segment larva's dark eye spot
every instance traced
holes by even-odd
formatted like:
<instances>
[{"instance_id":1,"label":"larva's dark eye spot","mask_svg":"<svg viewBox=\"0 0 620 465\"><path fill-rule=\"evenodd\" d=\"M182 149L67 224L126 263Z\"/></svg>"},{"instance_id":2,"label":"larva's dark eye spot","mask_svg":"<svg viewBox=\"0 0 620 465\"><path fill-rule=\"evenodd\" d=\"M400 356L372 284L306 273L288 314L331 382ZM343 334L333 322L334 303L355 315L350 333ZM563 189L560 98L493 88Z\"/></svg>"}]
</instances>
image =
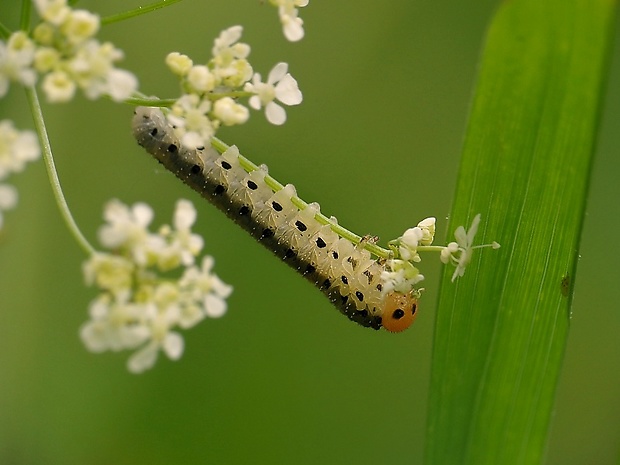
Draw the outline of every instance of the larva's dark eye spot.
<instances>
[{"instance_id":1,"label":"larva's dark eye spot","mask_svg":"<svg viewBox=\"0 0 620 465\"><path fill-rule=\"evenodd\" d=\"M316 240L317 247L320 248L324 248L326 247L326 243L325 242L322 238L318 237Z\"/></svg>"},{"instance_id":2,"label":"larva's dark eye spot","mask_svg":"<svg viewBox=\"0 0 620 465\"><path fill-rule=\"evenodd\" d=\"M232 167L228 162L224 161L222 161L221 164L222 167L227 170L231 169Z\"/></svg>"},{"instance_id":3,"label":"larva's dark eye spot","mask_svg":"<svg viewBox=\"0 0 620 465\"><path fill-rule=\"evenodd\" d=\"M215 195L219 195L223 194L226 190L226 189L223 185L219 185L215 187L214 193Z\"/></svg>"},{"instance_id":4,"label":"larva's dark eye spot","mask_svg":"<svg viewBox=\"0 0 620 465\"><path fill-rule=\"evenodd\" d=\"M356 291L355 294L358 299L360 302L363 301L364 297L363 293L359 291Z\"/></svg>"},{"instance_id":5,"label":"larva's dark eye spot","mask_svg":"<svg viewBox=\"0 0 620 465\"><path fill-rule=\"evenodd\" d=\"M345 284L348 284L348 278L346 276L342 275L341 277L341 281Z\"/></svg>"},{"instance_id":6,"label":"larva's dark eye spot","mask_svg":"<svg viewBox=\"0 0 620 465\"><path fill-rule=\"evenodd\" d=\"M250 180L248 180L247 184L248 188L252 190L256 190L258 187L258 185L252 181Z\"/></svg>"},{"instance_id":7,"label":"larva's dark eye spot","mask_svg":"<svg viewBox=\"0 0 620 465\"><path fill-rule=\"evenodd\" d=\"M272 206L274 210L279 212L283 210L283 209L282 205L277 202L273 201L272 204Z\"/></svg>"},{"instance_id":8,"label":"larva's dark eye spot","mask_svg":"<svg viewBox=\"0 0 620 465\"><path fill-rule=\"evenodd\" d=\"M173 144L170 144L167 149L168 152L172 153L176 153L178 149L177 145Z\"/></svg>"},{"instance_id":9,"label":"larva's dark eye spot","mask_svg":"<svg viewBox=\"0 0 620 465\"><path fill-rule=\"evenodd\" d=\"M158 132L158 128L154 128L150 131L150 135L154 137L156 136Z\"/></svg>"},{"instance_id":10,"label":"larva's dark eye spot","mask_svg":"<svg viewBox=\"0 0 620 465\"><path fill-rule=\"evenodd\" d=\"M296 221L295 225L299 231L304 232L307 230L307 226L302 222L300 221Z\"/></svg>"},{"instance_id":11,"label":"larva's dark eye spot","mask_svg":"<svg viewBox=\"0 0 620 465\"><path fill-rule=\"evenodd\" d=\"M386 296L382 314L382 324L387 331L394 332L399 332L408 328L415 320L417 308L417 300L415 296L411 294L402 294L398 292L391 292Z\"/></svg>"},{"instance_id":12,"label":"larva's dark eye spot","mask_svg":"<svg viewBox=\"0 0 620 465\"><path fill-rule=\"evenodd\" d=\"M202 170L201 166L197 165L193 165L190 170L192 174L199 174Z\"/></svg>"}]
</instances>

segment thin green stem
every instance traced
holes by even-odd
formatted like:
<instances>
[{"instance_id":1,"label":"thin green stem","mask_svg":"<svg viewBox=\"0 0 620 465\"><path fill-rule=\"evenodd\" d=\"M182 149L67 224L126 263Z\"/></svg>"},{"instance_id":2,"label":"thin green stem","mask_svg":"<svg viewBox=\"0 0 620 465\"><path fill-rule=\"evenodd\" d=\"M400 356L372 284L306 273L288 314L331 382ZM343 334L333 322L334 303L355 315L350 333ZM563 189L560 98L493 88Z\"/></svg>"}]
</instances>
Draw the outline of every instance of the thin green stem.
<instances>
[{"instance_id":1,"label":"thin green stem","mask_svg":"<svg viewBox=\"0 0 620 465\"><path fill-rule=\"evenodd\" d=\"M131 105L138 106L161 107L169 107L174 104L178 100L174 99L155 99L144 96L137 96L126 99L124 102Z\"/></svg>"},{"instance_id":2,"label":"thin green stem","mask_svg":"<svg viewBox=\"0 0 620 465\"><path fill-rule=\"evenodd\" d=\"M24 31L28 31L30 26L31 16L31 12L32 0L22 0L22 5L20 23L20 29Z\"/></svg>"},{"instance_id":3,"label":"thin green stem","mask_svg":"<svg viewBox=\"0 0 620 465\"><path fill-rule=\"evenodd\" d=\"M320 224L328 224L335 233L344 238L356 244L363 243L364 248L378 257L386 259L393 258L393 251L381 247L375 244L371 241L365 240L365 237L358 235L336 223L321 213L316 213L315 218ZM240 164L248 173L258 169L257 165L247 158L240 154L239 159ZM265 175L265 183L275 192L285 188L282 184L270 175ZM218 152L222 153L230 147L218 138L212 137L211 144ZM293 196L291 200L294 205L301 210L305 209L309 204L297 196Z\"/></svg>"},{"instance_id":4,"label":"thin green stem","mask_svg":"<svg viewBox=\"0 0 620 465\"><path fill-rule=\"evenodd\" d=\"M95 248L89 243L80 230L71 213L63 193L58 174L56 170L51 147L47 133L44 120L36 90L32 87L26 87L26 94L33 117L34 122L43 153L43 157L54 196L63 218L68 228L84 251L90 255L96 253Z\"/></svg>"},{"instance_id":5,"label":"thin green stem","mask_svg":"<svg viewBox=\"0 0 620 465\"><path fill-rule=\"evenodd\" d=\"M11 30L2 23L0 21L0 38L4 39L8 39L11 34Z\"/></svg>"},{"instance_id":6,"label":"thin green stem","mask_svg":"<svg viewBox=\"0 0 620 465\"><path fill-rule=\"evenodd\" d=\"M148 5L144 6L131 10L125 12L112 15L101 18L101 24L103 25L110 24L133 18L171 5L179 2L182 0L161 0L161 1Z\"/></svg>"}]
</instances>

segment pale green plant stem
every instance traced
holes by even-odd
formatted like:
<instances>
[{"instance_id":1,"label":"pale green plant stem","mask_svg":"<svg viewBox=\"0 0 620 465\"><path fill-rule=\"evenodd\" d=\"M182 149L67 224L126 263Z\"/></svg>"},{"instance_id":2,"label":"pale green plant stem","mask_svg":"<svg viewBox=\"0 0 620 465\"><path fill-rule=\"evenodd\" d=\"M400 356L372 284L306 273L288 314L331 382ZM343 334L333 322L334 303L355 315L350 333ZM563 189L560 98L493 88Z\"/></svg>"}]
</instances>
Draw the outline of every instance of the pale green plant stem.
<instances>
[{"instance_id":1,"label":"pale green plant stem","mask_svg":"<svg viewBox=\"0 0 620 465\"><path fill-rule=\"evenodd\" d=\"M64 220L68 228L78 243L87 254L92 255L96 253L95 248L89 243L80 230L72 215L64 196L54 161L52 151L38 97L36 90L32 87L26 87L26 93L43 154L44 161L54 196L59 209Z\"/></svg>"},{"instance_id":2,"label":"pale green plant stem","mask_svg":"<svg viewBox=\"0 0 620 465\"><path fill-rule=\"evenodd\" d=\"M20 29L23 31L28 31L30 26L31 11L32 1L30 0L22 0L22 5L20 21Z\"/></svg>"},{"instance_id":3,"label":"pale green plant stem","mask_svg":"<svg viewBox=\"0 0 620 465\"><path fill-rule=\"evenodd\" d=\"M131 10L125 12L112 15L101 18L101 24L104 25L110 24L133 18L171 5L179 2L182 0L161 0L161 1L148 5L144 6Z\"/></svg>"}]
</instances>

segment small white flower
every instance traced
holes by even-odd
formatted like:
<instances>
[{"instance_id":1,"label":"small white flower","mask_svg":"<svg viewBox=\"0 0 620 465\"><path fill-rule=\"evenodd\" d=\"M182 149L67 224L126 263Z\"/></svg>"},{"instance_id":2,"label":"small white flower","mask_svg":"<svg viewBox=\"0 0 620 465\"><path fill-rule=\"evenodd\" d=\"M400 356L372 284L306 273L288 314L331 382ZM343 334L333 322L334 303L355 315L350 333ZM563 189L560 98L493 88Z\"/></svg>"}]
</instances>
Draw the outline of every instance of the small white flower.
<instances>
[{"instance_id":1,"label":"small white flower","mask_svg":"<svg viewBox=\"0 0 620 465\"><path fill-rule=\"evenodd\" d=\"M98 16L85 10L72 10L62 23L60 29L62 33L69 42L73 44L78 44L92 37L99 31L100 21Z\"/></svg>"},{"instance_id":2,"label":"small white flower","mask_svg":"<svg viewBox=\"0 0 620 465\"><path fill-rule=\"evenodd\" d=\"M64 22L71 12L71 8L67 4L67 0L35 0L35 6L37 9L39 16L43 18L46 21L56 26L58 26Z\"/></svg>"},{"instance_id":3,"label":"small white flower","mask_svg":"<svg viewBox=\"0 0 620 465\"><path fill-rule=\"evenodd\" d=\"M208 99L201 99L197 94L187 94L179 98L172 107L171 111L166 117L175 128L175 134L180 138L183 145L192 148L209 146L209 139L213 136L218 126L217 122L211 120L210 115L212 104Z\"/></svg>"},{"instance_id":4,"label":"small white flower","mask_svg":"<svg viewBox=\"0 0 620 465\"><path fill-rule=\"evenodd\" d=\"M192 203L187 200L178 200L176 207L173 222L174 230L171 230L169 226L164 226L160 231L160 235L168 245L162 247L158 252L158 265L161 270L169 270L177 267L181 264L186 267L194 264L195 258L200 252L204 244L203 238L200 236L191 232L191 227L194 223L196 219L196 211Z\"/></svg>"},{"instance_id":5,"label":"small white flower","mask_svg":"<svg viewBox=\"0 0 620 465\"><path fill-rule=\"evenodd\" d=\"M213 58L210 62L210 67L216 79L217 83L228 87L235 88L240 86L251 78L253 71L251 66L246 59L250 52L250 47L246 44L236 42L241 38L242 30L242 26L233 26L221 32L219 37L215 39L212 51Z\"/></svg>"},{"instance_id":6,"label":"small white flower","mask_svg":"<svg viewBox=\"0 0 620 465\"><path fill-rule=\"evenodd\" d=\"M0 229L2 229L3 223L3 211L9 210L14 208L17 204L18 198L17 190L13 186L6 184L0 184Z\"/></svg>"},{"instance_id":7,"label":"small white flower","mask_svg":"<svg viewBox=\"0 0 620 465\"><path fill-rule=\"evenodd\" d=\"M171 71L175 74L179 76L185 76L189 72L193 65L193 61L186 55L175 52L170 52L166 57L165 63Z\"/></svg>"},{"instance_id":8,"label":"small white flower","mask_svg":"<svg viewBox=\"0 0 620 465\"><path fill-rule=\"evenodd\" d=\"M12 33L7 43L0 41L0 97L2 97L8 92L10 81L14 81L26 86L33 86L36 81L36 74L32 67L33 62L36 49L34 42L22 31Z\"/></svg>"},{"instance_id":9,"label":"small white flower","mask_svg":"<svg viewBox=\"0 0 620 465\"><path fill-rule=\"evenodd\" d=\"M97 284L98 287L118 295L129 292L132 287L136 267L133 262L121 256L113 255L106 253L94 253L83 265L83 269L85 280L88 285Z\"/></svg>"},{"instance_id":10,"label":"small white flower","mask_svg":"<svg viewBox=\"0 0 620 465\"><path fill-rule=\"evenodd\" d=\"M186 78L192 92L201 93L212 91L216 86L216 76L209 70L207 66L201 65L197 65L192 67L188 70Z\"/></svg>"},{"instance_id":11,"label":"small white flower","mask_svg":"<svg viewBox=\"0 0 620 465\"><path fill-rule=\"evenodd\" d=\"M112 200L105 206L104 217L108 223L100 228L99 233L99 239L102 244L109 249L116 250L131 251L132 258L139 264L143 265L147 263L149 258L149 253L154 247L148 227L153 217L153 212L149 205L142 203L136 203L130 208L123 204L117 200Z\"/></svg>"},{"instance_id":12,"label":"small white flower","mask_svg":"<svg viewBox=\"0 0 620 465\"><path fill-rule=\"evenodd\" d=\"M215 102L213 112L214 116L226 126L231 126L245 123L249 117L249 110L244 106L235 102L231 97L226 97L219 99Z\"/></svg>"},{"instance_id":13,"label":"small white flower","mask_svg":"<svg viewBox=\"0 0 620 465\"><path fill-rule=\"evenodd\" d=\"M455 236L456 242L450 242L441 252L440 260L444 263L452 262L456 267L452 279L453 283L457 277L463 276L466 268L470 262L473 254L473 250L477 248L490 247L496 249L501 246L496 242L489 244L474 246L474 239L479 227L481 214L476 214L468 231L462 226L458 227L455 232Z\"/></svg>"},{"instance_id":14,"label":"small white flower","mask_svg":"<svg viewBox=\"0 0 620 465\"><path fill-rule=\"evenodd\" d=\"M297 81L288 73L288 63L281 62L275 65L270 72L266 83L261 82L261 76L258 72L252 77L252 83L247 83L244 88L245 91L255 93L250 99L249 103L252 108L258 110L264 106L267 120L271 123L277 125L283 124L286 120L286 113L284 109L274 101L276 99L286 105L296 105L301 103L303 99L302 94L298 87Z\"/></svg>"},{"instance_id":15,"label":"small white flower","mask_svg":"<svg viewBox=\"0 0 620 465\"><path fill-rule=\"evenodd\" d=\"M382 289L382 293L388 293L394 290L406 294L412 290L416 284L424 280L424 276L419 271L411 262L406 260L392 259L387 262L387 271L382 272L381 277L383 282Z\"/></svg>"},{"instance_id":16,"label":"small white flower","mask_svg":"<svg viewBox=\"0 0 620 465\"><path fill-rule=\"evenodd\" d=\"M226 311L227 306L225 300L232 292L233 288L223 282L211 271L214 263L213 257L205 256L202 262L200 269L196 267L192 267L187 270L180 281L180 285L187 292L191 293L193 300L200 302L206 315L212 318L217 318L223 315Z\"/></svg>"},{"instance_id":17,"label":"small white flower","mask_svg":"<svg viewBox=\"0 0 620 465\"><path fill-rule=\"evenodd\" d=\"M77 86L74 80L66 73L62 71L56 71L46 75L44 79L43 78L42 88L49 102L54 103L60 103L69 101L74 97Z\"/></svg>"},{"instance_id":18,"label":"small white flower","mask_svg":"<svg viewBox=\"0 0 620 465\"><path fill-rule=\"evenodd\" d=\"M0 180L4 179L13 173L21 172L25 167L26 163L36 160L40 157L40 149L36 134L32 131L18 131L10 120L2 120L0 123Z\"/></svg>"},{"instance_id":19,"label":"small white flower","mask_svg":"<svg viewBox=\"0 0 620 465\"><path fill-rule=\"evenodd\" d=\"M302 19L298 17L299 12L298 8L306 7L310 0L270 0L272 4L278 7L278 13L285 37L292 42L301 40L304 36L303 21Z\"/></svg>"}]
</instances>

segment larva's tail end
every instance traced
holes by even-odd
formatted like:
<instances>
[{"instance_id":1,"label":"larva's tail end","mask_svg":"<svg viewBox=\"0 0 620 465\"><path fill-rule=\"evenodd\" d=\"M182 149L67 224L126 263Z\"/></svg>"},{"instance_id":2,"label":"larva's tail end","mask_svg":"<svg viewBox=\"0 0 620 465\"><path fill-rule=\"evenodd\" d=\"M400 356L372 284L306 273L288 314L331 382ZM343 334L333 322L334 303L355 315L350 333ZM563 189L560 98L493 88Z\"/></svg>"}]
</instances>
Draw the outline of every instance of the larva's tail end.
<instances>
[{"instance_id":1,"label":"larva's tail end","mask_svg":"<svg viewBox=\"0 0 620 465\"><path fill-rule=\"evenodd\" d=\"M386 297L382 320L382 324L385 329L390 332L401 332L408 328L414 321L417 316L418 303L417 302L417 297L414 293L404 294L397 292L391 292Z\"/></svg>"}]
</instances>

